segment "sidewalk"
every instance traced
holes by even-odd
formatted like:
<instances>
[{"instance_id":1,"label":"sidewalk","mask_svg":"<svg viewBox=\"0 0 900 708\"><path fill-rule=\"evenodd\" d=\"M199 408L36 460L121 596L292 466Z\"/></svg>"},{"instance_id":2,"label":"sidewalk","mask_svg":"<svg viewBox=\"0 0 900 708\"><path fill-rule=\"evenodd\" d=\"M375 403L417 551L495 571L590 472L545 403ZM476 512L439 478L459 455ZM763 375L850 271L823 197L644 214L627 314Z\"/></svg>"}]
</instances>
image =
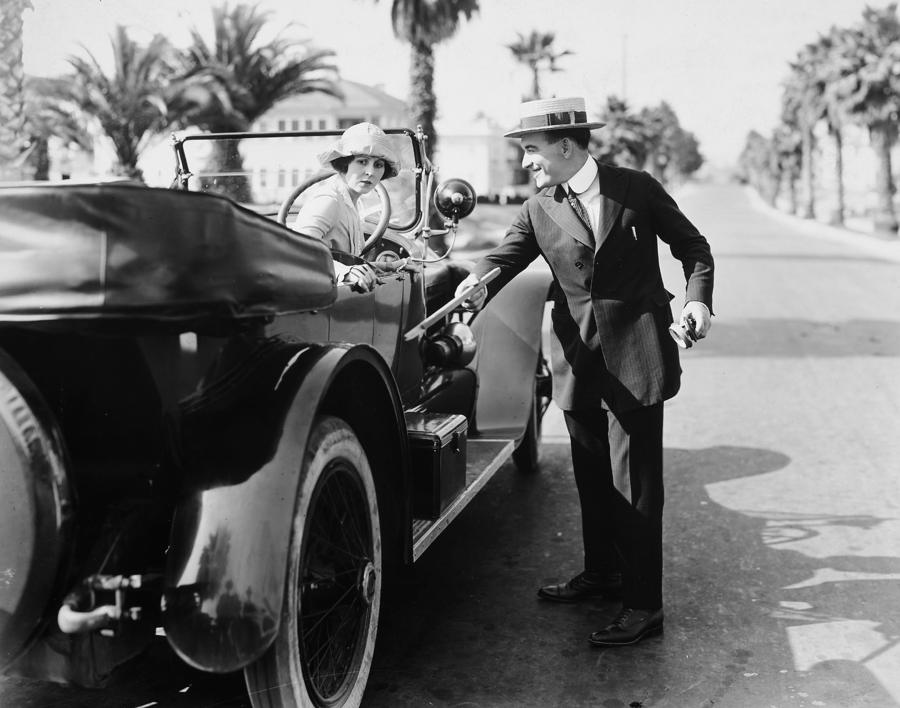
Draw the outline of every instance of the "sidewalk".
<instances>
[{"instance_id":1,"label":"sidewalk","mask_svg":"<svg viewBox=\"0 0 900 708\"><path fill-rule=\"evenodd\" d=\"M872 255L896 262L900 262L900 237L886 238L862 231L834 226L812 219L806 219L789 214L767 204L752 187L746 187L745 192L754 208L808 236L825 239L856 247Z\"/></svg>"}]
</instances>

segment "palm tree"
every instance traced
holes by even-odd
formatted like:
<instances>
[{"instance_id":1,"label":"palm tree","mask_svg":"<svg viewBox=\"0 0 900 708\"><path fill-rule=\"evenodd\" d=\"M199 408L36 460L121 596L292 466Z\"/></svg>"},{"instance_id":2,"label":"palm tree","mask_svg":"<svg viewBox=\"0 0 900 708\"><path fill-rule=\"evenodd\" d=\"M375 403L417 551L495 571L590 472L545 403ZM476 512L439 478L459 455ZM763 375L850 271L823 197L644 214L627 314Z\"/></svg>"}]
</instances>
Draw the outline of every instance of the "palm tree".
<instances>
[{"instance_id":1,"label":"palm tree","mask_svg":"<svg viewBox=\"0 0 900 708\"><path fill-rule=\"evenodd\" d=\"M155 35L147 46L140 45L129 37L124 27L117 26L111 38L114 66L112 73L108 75L89 51L84 49L85 57L72 56L68 60L75 73L65 81L57 83L48 98L56 104L56 113L66 113L72 106L85 116L97 121L105 135L111 140L118 162L114 171L130 178L141 179L142 175L137 165L140 153L150 140L167 126L169 119L165 97L174 70L170 45L162 35Z\"/></svg>"},{"instance_id":2,"label":"palm tree","mask_svg":"<svg viewBox=\"0 0 900 708\"><path fill-rule=\"evenodd\" d=\"M283 99L299 94L317 92L340 97L336 67L327 61L334 55L333 51L311 48L307 41L286 38L280 34L267 43L261 45L259 37L271 13L259 10L258 6L240 4L232 8L227 3L213 8L213 41L210 45L196 27L191 29L192 43L185 52L183 79L189 80L186 86L190 103L196 103L196 88L202 86L209 92L208 101L203 106L194 105L188 119L198 126L214 132L248 131L252 123Z\"/></svg>"},{"instance_id":3,"label":"palm tree","mask_svg":"<svg viewBox=\"0 0 900 708\"><path fill-rule=\"evenodd\" d=\"M436 150L438 139L434 125L437 114L437 102L433 87L434 79L434 45L450 38L457 32L462 15L468 20L479 10L478 0L392 0L391 17L394 34L397 38L410 44L411 49L409 102L414 123L420 126L430 142L429 149L433 156Z\"/></svg>"},{"instance_id":4,"label":"palm tree","mask_svg":"<svg viewBox=\"0 0 900 708\"><path fill-rule=\"evenodd\" d=\"M815 188L816 174L814 160L815 137L814 132L817 123L824 117L825 107L823 88L819 80L821 59L818 46L809 44L799 51L796 60L790 64L791 71L785 83L782 99L782 120L784 124L796 126L801 138L804 197L800 215L805 218L815 218Z\"/></svg>"},{"instance_id":5,"label":"palm tree","mask_svg":"<svg viewBox=\"0 0 900 708\"><path fill-rule=\"evenodd\" d=\"M827 35L820 37L819 42L821 60L818 67L817 73L824 105L824 118L835 145L835 163L836 205L829 219L830 224L843 225L845 212L845 200L843 154L843 132L846 119L842 98L836 89L844 69L844 60L839 51L844 41L842 35L846 30L833 26Z\"/></svg>"},{"instance_id":6,"label":"palm tree","mask_svg":"<svg viewBox=\"0 0 900 708\"><path fill-rule=\"evenodd\" d=\"M0 179L22 177L18 159L25 148L27 140L25 133L26 115L25 107L24 74L22 60L22 32L24 10L33 8L29 0L1 0L0 5Z\"/></svg>"},{"instance_id":7,"label":"palm tree","mask_svg":"<svg viewBox=\"0 0 900 708\"><path fill-rule=\"evenodd\" d=\"M518 41L507 45L516 60L528 67L532 75L531 96L523 96L523 100L532 100L541 98L540 81L540 72L545 69L551 72L561 71L555 64L560 58L574 54L566 49L557 53L553 51L554 33L542 33L533 29L527 38L518 32Z\"/></svg>"},{"instance_id":8,"label":"palm tree","mask_svg":"<svg viewBox=\"0 0 900 708\"><path fill-rule=\"evenodd\" d=\"M94 148L93 139L82 117L67 104L58 98L64 93L65 78L47 78L26 76L25 91L29 142L32 147L28 162L33 169L32 179L43 180L49 179L50 159L50 141L54 140L67 148L75 148L86 153L92 153Z\"/></svg>"},{"instance_id":9,"label":"palm tree","mask_svg":"<svg viewBox=\"0 0 900 708\"><path fill-rule=\"evenodd\" d=\"M802 150L800 133L795 127L782 122L773 132L771 146L774 153L773 165L776 169L775 183L772 202L777 198L777 193L783 183L787 183L790 213L796 214L799 209L797 195L797 183L802 173Z\"/></svg>"},{"instance_id":10,"label":"palm tree","mask_svg":"<svg viewBox=\"0 0 900 708\"><path fill-rule=\"evenodd\" d=\"M334 55L333 51L313 48L305 41L287 38L280 34L267 43L261 43L259 37L271 14L253 6L240 4L232 8L226 3L213 8L213 35L211 45L196 28L191 29L192 42L183 55L183 70L175 104L176 112L184 116L184 121L212 132L243 132L278 102L293 95L316 92L340 97L336 67L328 61ZM213 143L215 167L232 172L242 171L242 160L234 141ZM248 185L245 179L224 189L240 201L249 201Z\"/></svg>"},{"instance_id":11,"label":"palm tree","mask_svg":"<svg viewBox=\"0 0 900 708\"><path fill-rule=\"evenodd\" d=\"M878 159L876 179L877 203L873 220L876 231L893 234L897 232L898 223L893 204L895 186L892 173L891 151L897 140L900 117L900 77L895 69L900 63L900 23L897 16L897 4L893 3L882 9L865 8L861 25L839 33L835 50L839 65L836 72L838 77L830 86L843 114L852 121L868 128L871 143Z\"/></svg>"}]
</instances>

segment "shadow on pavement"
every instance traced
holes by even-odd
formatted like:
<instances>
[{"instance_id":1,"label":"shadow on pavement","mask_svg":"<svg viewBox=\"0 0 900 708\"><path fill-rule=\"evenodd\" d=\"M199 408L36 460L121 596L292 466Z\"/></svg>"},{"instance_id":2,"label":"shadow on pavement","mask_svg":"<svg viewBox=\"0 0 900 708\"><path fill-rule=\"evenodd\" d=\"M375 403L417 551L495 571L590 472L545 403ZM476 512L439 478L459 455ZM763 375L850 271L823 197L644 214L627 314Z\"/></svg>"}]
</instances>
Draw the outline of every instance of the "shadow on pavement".
<instances>
[{"instance_id":1,"label":"shadow on pavement","mask_svg":"<svg viewBox=\"0 0 900 708\"><path fill-rule=\"evenodd\" d=\"M715 334L690 351L688 356L730 356L764 358L821 358L853 356L858 357L881 357L900 356L900 324L896 321L867 319L827 322L787 318L783 319L752 318L739 320L716 318Z\"/></svg>"},{"instance_id":2,"label":"shadow on pavement","mask_svg":"<svg viewBox=\"0 0 900 708\"><path fill-rule=\"evenodd\" d=\"M558 606L538 601L535 592L540 585L568 578L581 569L580 519L568 462L568 445L543 445L541 474L526 477L507 465L416 567L412 579L385 609L366 706L468 705L475 706L629 706L894 705L894 699L872 661L897 650L897 625L885 601L888 582L872 579L801 586L829 568L846 573L899 570L896 558L812 558L770 542L764 510L752 517L723 507L710 500L705 486L718 481L762 475L786 467L789 457L771 450L725 446L701 450L666 449L666 634L635 646L601 650L590 647L586 640L617 608L607 605ZM867 629L871 652L853 655L845 632ZM875 527L883 520L867 517L821 518L820 522ZM795 519L810 534L816 527Z\"/></svg>"}]
</instances>

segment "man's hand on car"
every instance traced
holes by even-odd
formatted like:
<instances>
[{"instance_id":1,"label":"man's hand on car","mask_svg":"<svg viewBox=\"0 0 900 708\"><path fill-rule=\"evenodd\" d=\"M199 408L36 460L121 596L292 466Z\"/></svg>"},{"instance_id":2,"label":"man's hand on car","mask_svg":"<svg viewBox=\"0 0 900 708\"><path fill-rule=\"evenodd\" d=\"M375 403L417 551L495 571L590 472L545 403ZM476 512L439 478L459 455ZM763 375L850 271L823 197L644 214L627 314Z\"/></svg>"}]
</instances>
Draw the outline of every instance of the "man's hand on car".
<instances>
[{"instance_id":1,"label":"man's hand on car","mask_svg":"<svg viewBox=\"0 0 900 708\"><path fill-rule=\"evenodd\" d=\"M478 311L483 307L487 294L487 290L480 282L478 277L470 274L457 287L455 293L456 298L474 286L477 286L462 303L462 308L468 311Z\"/></svg>"}]
</instances>

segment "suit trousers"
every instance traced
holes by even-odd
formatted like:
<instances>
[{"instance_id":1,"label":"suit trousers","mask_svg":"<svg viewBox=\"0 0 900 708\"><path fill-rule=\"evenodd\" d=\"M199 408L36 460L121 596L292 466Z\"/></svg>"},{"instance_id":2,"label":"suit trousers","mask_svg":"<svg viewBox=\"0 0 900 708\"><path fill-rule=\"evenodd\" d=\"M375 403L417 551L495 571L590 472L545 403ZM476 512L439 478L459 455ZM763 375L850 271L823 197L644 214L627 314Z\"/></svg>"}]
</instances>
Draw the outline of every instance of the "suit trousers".
<instances>
[{"instance_id":1,"label":"suit trousers","mask_svg":"<svg viewBox=\"0 0 900 708\"><path fill-rule=\"evenodd\" d=\"M662 515L664 499L662 450L663 404L659 403L616 415L602 407L564 411L570 436L573 469L581 506L585 570L601 573L621 572L623 581L623 602L626 607L654 610L662 607Z\"/></svg>"}]
</instances>

